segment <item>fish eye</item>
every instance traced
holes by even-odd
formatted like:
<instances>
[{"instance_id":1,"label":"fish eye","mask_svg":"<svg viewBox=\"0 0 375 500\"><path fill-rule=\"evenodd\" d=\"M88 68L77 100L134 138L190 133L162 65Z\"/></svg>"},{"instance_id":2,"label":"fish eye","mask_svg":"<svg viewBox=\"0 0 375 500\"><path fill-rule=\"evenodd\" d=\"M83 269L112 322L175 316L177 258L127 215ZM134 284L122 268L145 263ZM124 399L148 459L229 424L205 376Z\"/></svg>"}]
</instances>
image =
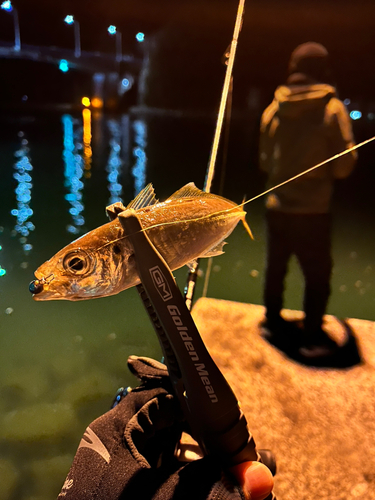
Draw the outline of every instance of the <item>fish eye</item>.
<instances>
[{"instance_id":1,"label":"fish eye","mask_svg":"<svg viewBox=\"0 0 375 500\"><path fill-rule=\"evenodd\" d=\"M76 250L78 251L69 252L64 258L62 263L64 270L74 275L84 275L88 273L91 269L92 265L92 261L90 257L87 253L82 250Z\"/></svg>"}]
</instances>

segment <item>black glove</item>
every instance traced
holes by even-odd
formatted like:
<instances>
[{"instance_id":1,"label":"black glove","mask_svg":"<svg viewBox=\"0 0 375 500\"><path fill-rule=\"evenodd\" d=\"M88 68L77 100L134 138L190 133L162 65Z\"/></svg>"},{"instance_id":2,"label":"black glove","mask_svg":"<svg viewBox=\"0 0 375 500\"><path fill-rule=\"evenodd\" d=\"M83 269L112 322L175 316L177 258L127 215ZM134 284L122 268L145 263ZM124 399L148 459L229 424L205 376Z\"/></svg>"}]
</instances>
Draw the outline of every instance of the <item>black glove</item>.
<instances>
[{"instance_id":1,"label":"black glove","mask_svg":"<svg viewBox=\"0 0 375 500\"><path fill-rule=\"evenodd\" d=\"M60 500L152 500L207 500L239 500L244 498L241 488L233 484L224 474L219 463L211 456L188 463L179 462L175 457L175 452L185 425L177 399L171 394L172 390L166 366L154 360L132 356L128 360L129 369L141 380L140 386L130 391L114 408L91 423L84 433L69 473L58 498Z\"/></svg>"}]
</instances>

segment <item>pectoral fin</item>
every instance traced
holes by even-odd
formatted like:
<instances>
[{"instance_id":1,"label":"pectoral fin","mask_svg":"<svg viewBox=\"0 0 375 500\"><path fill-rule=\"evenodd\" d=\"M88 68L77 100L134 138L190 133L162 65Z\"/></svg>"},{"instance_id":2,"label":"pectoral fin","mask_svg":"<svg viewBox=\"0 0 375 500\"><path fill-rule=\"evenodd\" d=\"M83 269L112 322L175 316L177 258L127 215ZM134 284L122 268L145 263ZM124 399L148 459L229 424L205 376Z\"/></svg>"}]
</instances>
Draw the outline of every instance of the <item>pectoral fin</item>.
<instances>
[{"instance_id":1,"label":"pectoral fin","mask_svg":"<svg viewBox=\"0 0 375 500\"><path fill-rule=\"evenodd\" d=\"M209 250L209 251L202 255L200 255L200 257L205 258L212 257L216 256L221 255L224 253L223 248L224 245L227 244L225 241L222 241L214 247Z\"/></svg>"},{"instance_id":2,"label":"pectoral fin","mask_svg":"<svg viewBox=\"0 0 375 500\"><path fill-rule=\"evenodd\" d=\"M224 254L223 247L226 243L227 242L222 241L214 247L209 250L204 254L201 255L197 258L207 258L216 256ZM197 259L195 259L185 264L189 267L190 271L194 271L196 267L197 263Z\"/></svg>"}]
</instances>

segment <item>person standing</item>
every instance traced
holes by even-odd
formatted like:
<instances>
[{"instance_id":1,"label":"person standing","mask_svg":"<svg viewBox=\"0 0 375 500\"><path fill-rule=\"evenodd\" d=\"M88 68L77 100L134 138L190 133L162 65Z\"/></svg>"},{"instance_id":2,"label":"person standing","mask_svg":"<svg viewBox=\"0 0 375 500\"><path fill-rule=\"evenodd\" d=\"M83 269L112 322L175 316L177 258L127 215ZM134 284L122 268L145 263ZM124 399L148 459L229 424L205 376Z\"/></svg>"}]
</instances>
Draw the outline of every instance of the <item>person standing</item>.
<instances>
[{"instance_id":1,"label":"person standing","mask_svg":"<svg viewBox=\"0 0 375 500\"><path fill-rule=\"evenodd\" d=\"M305 286L303 307L305 313L302 349L304 354L313 356L330 354L334 345L322 328L323 319L330 294L330 281L332 269L331 246L331 202L335 179L345 179L353 170L357 157L356 151L352 151L300 177L268 194L266 201L266 218L268 238L267 261L264 294L266 313L265 327L275 336L286 333L288 324L280 314L283 304L284 281L290 256L296 255L304 276ZM330 78L329 56L326 48L319 43L307 42L297 47L291 54L286 84L280 86L276 89L272 103L263 112L260 128L259 159L260 167L268 176L267 187L271 188L341 152L355 145L350 119L343 103L338 99L335 87L329 84Z\"/></svg>"}]
</instances>

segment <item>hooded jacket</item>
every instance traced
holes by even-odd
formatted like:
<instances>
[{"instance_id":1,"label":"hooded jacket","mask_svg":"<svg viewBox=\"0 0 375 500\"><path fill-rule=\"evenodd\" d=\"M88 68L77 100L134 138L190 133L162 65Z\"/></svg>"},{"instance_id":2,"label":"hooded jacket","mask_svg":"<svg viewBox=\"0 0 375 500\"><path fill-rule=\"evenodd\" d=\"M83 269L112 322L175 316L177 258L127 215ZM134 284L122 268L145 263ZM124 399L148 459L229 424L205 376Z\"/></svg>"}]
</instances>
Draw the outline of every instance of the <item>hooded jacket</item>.
<instances>
[{"instance_id":1,"label":"hooded jacket","mask_svg":"<svg viewBox=\"0 0 375 500\"><path fill-rule=\"evenodd\" d=\"M351 147L354 143L350 119L344 105L336 96L336 89L330 85L318 83L283 85L276 89L273 102L267 107L262 116L260 131L260 168L268 174L268 188L279 184L302 172ZM308 173L269 194L266 201L267 208L290 213L329 213L334 180L346 178L352 171L357 157L356 151L351 152L327 164Z\"/></svg>"}]
</instances>

